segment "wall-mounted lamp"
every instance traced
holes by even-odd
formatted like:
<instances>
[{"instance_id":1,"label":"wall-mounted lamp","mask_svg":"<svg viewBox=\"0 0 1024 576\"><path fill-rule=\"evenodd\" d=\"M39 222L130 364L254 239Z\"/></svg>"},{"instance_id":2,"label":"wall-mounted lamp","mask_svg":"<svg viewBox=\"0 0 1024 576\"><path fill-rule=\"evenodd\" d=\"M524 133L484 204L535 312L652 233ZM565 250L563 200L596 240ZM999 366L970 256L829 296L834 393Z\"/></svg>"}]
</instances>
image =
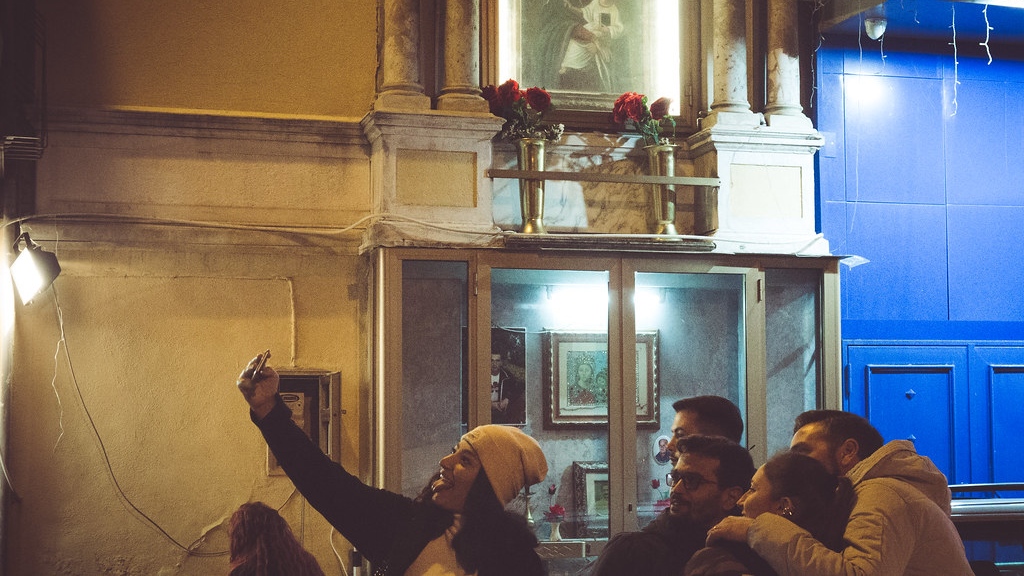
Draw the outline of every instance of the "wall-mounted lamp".
<instances>
[{"instance_id":1,"label":"wall-mounted lamp","mask_svg":"<svg viewBox=\"0 0 1024 576\"><path fill-rule=\"evenodd\" d=\"M45 251L37 244L32 241L28 233L24 232L16 240L13 247L19 253L14 262L10 267L11 275L20 298L25 305L29 304L38 294L50 286L60 273L61 269L55 254ZM24 247L19 251L18 247L19 243L24 243Z\"/></svg>"},{"instance_id":2,"label":"wall-mounted lamp","mask_svg":"<svg viewBox=\"0 0 1024 576\"><path fill-rule=\"evenodd\" d=\"M865 31L868 37L873 40L878 40L885 32L887 25L887 20L882 17L871 17L864 20Z\"/></svg>"}]
</instances>

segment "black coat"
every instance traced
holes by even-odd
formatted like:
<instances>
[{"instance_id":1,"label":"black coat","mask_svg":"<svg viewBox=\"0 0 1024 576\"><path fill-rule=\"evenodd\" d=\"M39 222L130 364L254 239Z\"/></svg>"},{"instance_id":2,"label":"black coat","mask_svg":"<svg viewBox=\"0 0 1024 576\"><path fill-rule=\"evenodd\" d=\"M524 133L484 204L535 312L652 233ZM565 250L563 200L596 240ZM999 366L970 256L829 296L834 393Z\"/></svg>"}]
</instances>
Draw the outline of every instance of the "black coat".
<instances>
[{"instance_id":1,"label":"black coat","mask_svg":"<svg viewBox=\"0 0 1024 576\"><path fill-rule=\"evenodd\" d=\"M292 420L289 408L280 399L268 415L256 423L280 465L300 492L317 511L375 566L385 568L388 575L401 575L416 558L429 541L440 535L452 522L451 514L430 503L420 502L399 494L368 486L325 455ZM544 574L543 565L533 548L510 550L508 546L492 546L494 553L486 555L478 571L479 576L526 576Z\"/></svg>"},{"instance_id":2,"label":"black coat","mask_svg":"<svg viewBox=\"0 0 1024 576\"><path fill-rule=\"evenodd\" d=\"M610 540L593 566L589 576L640 576L681 574L685 564L696 551L704 547L708 527L699 527L679 521L669 515L669 511L665 510L654 521L639 532L626 532L618 534Z\"/></svg>"}]
</instances>

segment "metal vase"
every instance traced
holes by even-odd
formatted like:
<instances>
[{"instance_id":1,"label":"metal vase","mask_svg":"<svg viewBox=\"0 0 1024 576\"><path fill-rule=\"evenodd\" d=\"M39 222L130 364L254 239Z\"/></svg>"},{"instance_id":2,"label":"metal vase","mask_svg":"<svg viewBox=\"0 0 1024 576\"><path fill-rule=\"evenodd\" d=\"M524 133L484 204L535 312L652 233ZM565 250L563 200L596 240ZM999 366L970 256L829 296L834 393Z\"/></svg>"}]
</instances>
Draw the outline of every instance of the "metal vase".
<instances>
[{"instance_id":1,"label":"metal vase","mask_svg":"<svg viewBox=\"0 0 1024 576\"><path fill-rule=\"evenodd\" d=\"M674 184L651 184L651 225L654 234L671 235L678 235L675 223L676 190ZM659 144L644 147L648 155L649 168L651 176L675 176L674 165L675 145L667 144Z\"/></svg>"},{"instance_id":2,"label":"metal vase","mask_svg":"<svg viewBox=\"0 0 1024 576\"><path fill-rule=\"evenodd\" d=\"M520 192L522 223L520 232L526 234L542 234L547 233L543 223L544 211L544 179L520 178ZM545 146L546 140L542 138L522 138L517 141L518 161L518 169L525 170L543 171L545 167Z\"/></svg>"}]
</instances>

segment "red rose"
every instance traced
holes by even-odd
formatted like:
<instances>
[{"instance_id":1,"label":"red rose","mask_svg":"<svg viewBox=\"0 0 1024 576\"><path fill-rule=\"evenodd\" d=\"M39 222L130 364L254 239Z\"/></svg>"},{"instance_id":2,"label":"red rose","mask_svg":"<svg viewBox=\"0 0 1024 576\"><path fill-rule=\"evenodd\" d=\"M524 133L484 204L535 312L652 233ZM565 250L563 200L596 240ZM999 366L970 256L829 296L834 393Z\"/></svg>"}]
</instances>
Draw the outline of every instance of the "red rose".
<instances>
[{"instance_id":1,"label":"red rose","mask_svg":"<svg viewBox=\"0 0 1024 576\"><path fill-rule=\"evenodd\" d=\"M652 479L651 482L652 489L658 490L657 489L661 487L660 486L660 481L657 479Z\"/></svg>"},{"instance_id":2,"label":"red rose","mask_svg":"<svg viewBox=\"0 0 1024 576\"><path fill-rule=\"evenodd\" d=\"M497 88L498 99L502 106L509 106L516 102L522 98L522 93L519 87L518 82L513 79L510 79Z\"/></svg>"},{"instance_id":3,"label":"red rose","mask_svg":"<svg viewBox=\"0 0 1024 576\"><path fill-rule=\"evenodd\" d=\"M646 104L646 96L634 93L632 97L627 100L625 109L627 117L635 122L640 122L644 115Z\"/></svg>"},{"instance_id":4,"label":"red rose","mask_svg":"<svg viewBox=\"0 0 1024 576\"><path fill-rule=\"evenodd\" d=\"M615 102L613 108L613 120L617 123L624 123L626 119L630 119L634 121L639 122L643 116L645 104L645 96L634 92L628 92L621 95Z\"/></svg>"},{"instance_id":5,"label":"red rose","mask_svg":"<svg viewBox=\"0 0 1024 576\"><path fill-rule=\"evenodd\" d=\"M634 93L628 92L618 97L614 103L613 108L613 121L618 124L624 123L626 118L625 107L627 98Z\"/></svg>"},{"instance_id":6,"label":"red rose","mask_svg":"<svg viewBox=\"0 0 1024 576\"><path fill-rule=\"evenodd\" d=\"M557 488L555 484L551 484L548 489L548 494L553 496L556 492Z\"/></svg>"},{"instance_id":7,"label":"red rose","mask_svg":"<svg viewBox=\"0 0 1024 576\"><path fill-rule=\"evenodd\" d=\"M654 120L660 120L667 115L671 101L670 99L663 97L658 99L650 105L650 111L651 115Z\"/></svg>"},{"instance_id":8,"label":"red rose","mask_svg":"<svg viewBox=\"0 0 1024 576\"><path fill-rule=\"evenodd\" d=\"M539 112L543 112L549 108L551 104L551 98L548 92L538 87L533 87L526 90L526 100L530 107Z\"/></svg>"},{"instance_id":9,"label":"red rose","mask_svg":"<svg viewBox=\"0 0 1024 576\"><path fill-rule=\"evenodd\" d=\"M564 507L559 504L554 504L549 509L550 514L554 516L562 516L566 513Z\"/></svg>"}]
</instances>

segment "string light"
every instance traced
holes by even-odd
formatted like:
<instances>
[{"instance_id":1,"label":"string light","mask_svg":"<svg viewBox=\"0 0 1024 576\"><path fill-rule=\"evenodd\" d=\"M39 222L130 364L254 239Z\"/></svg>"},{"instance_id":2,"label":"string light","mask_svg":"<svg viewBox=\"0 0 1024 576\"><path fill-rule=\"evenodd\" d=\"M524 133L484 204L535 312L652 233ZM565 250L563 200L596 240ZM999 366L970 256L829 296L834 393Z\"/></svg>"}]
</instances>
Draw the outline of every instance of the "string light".
<instances>
[{"instance_id":1,"label":"string light","mask_svg":"<svg viewBox=\"0 0 1024 576\"><path fill-rule=\"evenodd\" d=\"M987 11L989 6L986 4L982 12L984 17L986 30L984 42L978 44L985 48L988 56L988 60L987 64L990 66L993 60L990 49L989 43L990 37L990 33L993 29L990 24Z\"/></svg>"},{"instance_id":2,"label":"string light","mask_svg":"<svg viewBox=\"0 0 1024 576\"><path fill-rule=\"evenodd\" d=\"M955 116L958 109L958 86L960 83L958 79L958 59L956 39L955 6L952 6L951 18L952 40L951 44L953 48L954 69L953 92L952 106L953 110L950 116Z\"/></svg>"}]
</instances>

